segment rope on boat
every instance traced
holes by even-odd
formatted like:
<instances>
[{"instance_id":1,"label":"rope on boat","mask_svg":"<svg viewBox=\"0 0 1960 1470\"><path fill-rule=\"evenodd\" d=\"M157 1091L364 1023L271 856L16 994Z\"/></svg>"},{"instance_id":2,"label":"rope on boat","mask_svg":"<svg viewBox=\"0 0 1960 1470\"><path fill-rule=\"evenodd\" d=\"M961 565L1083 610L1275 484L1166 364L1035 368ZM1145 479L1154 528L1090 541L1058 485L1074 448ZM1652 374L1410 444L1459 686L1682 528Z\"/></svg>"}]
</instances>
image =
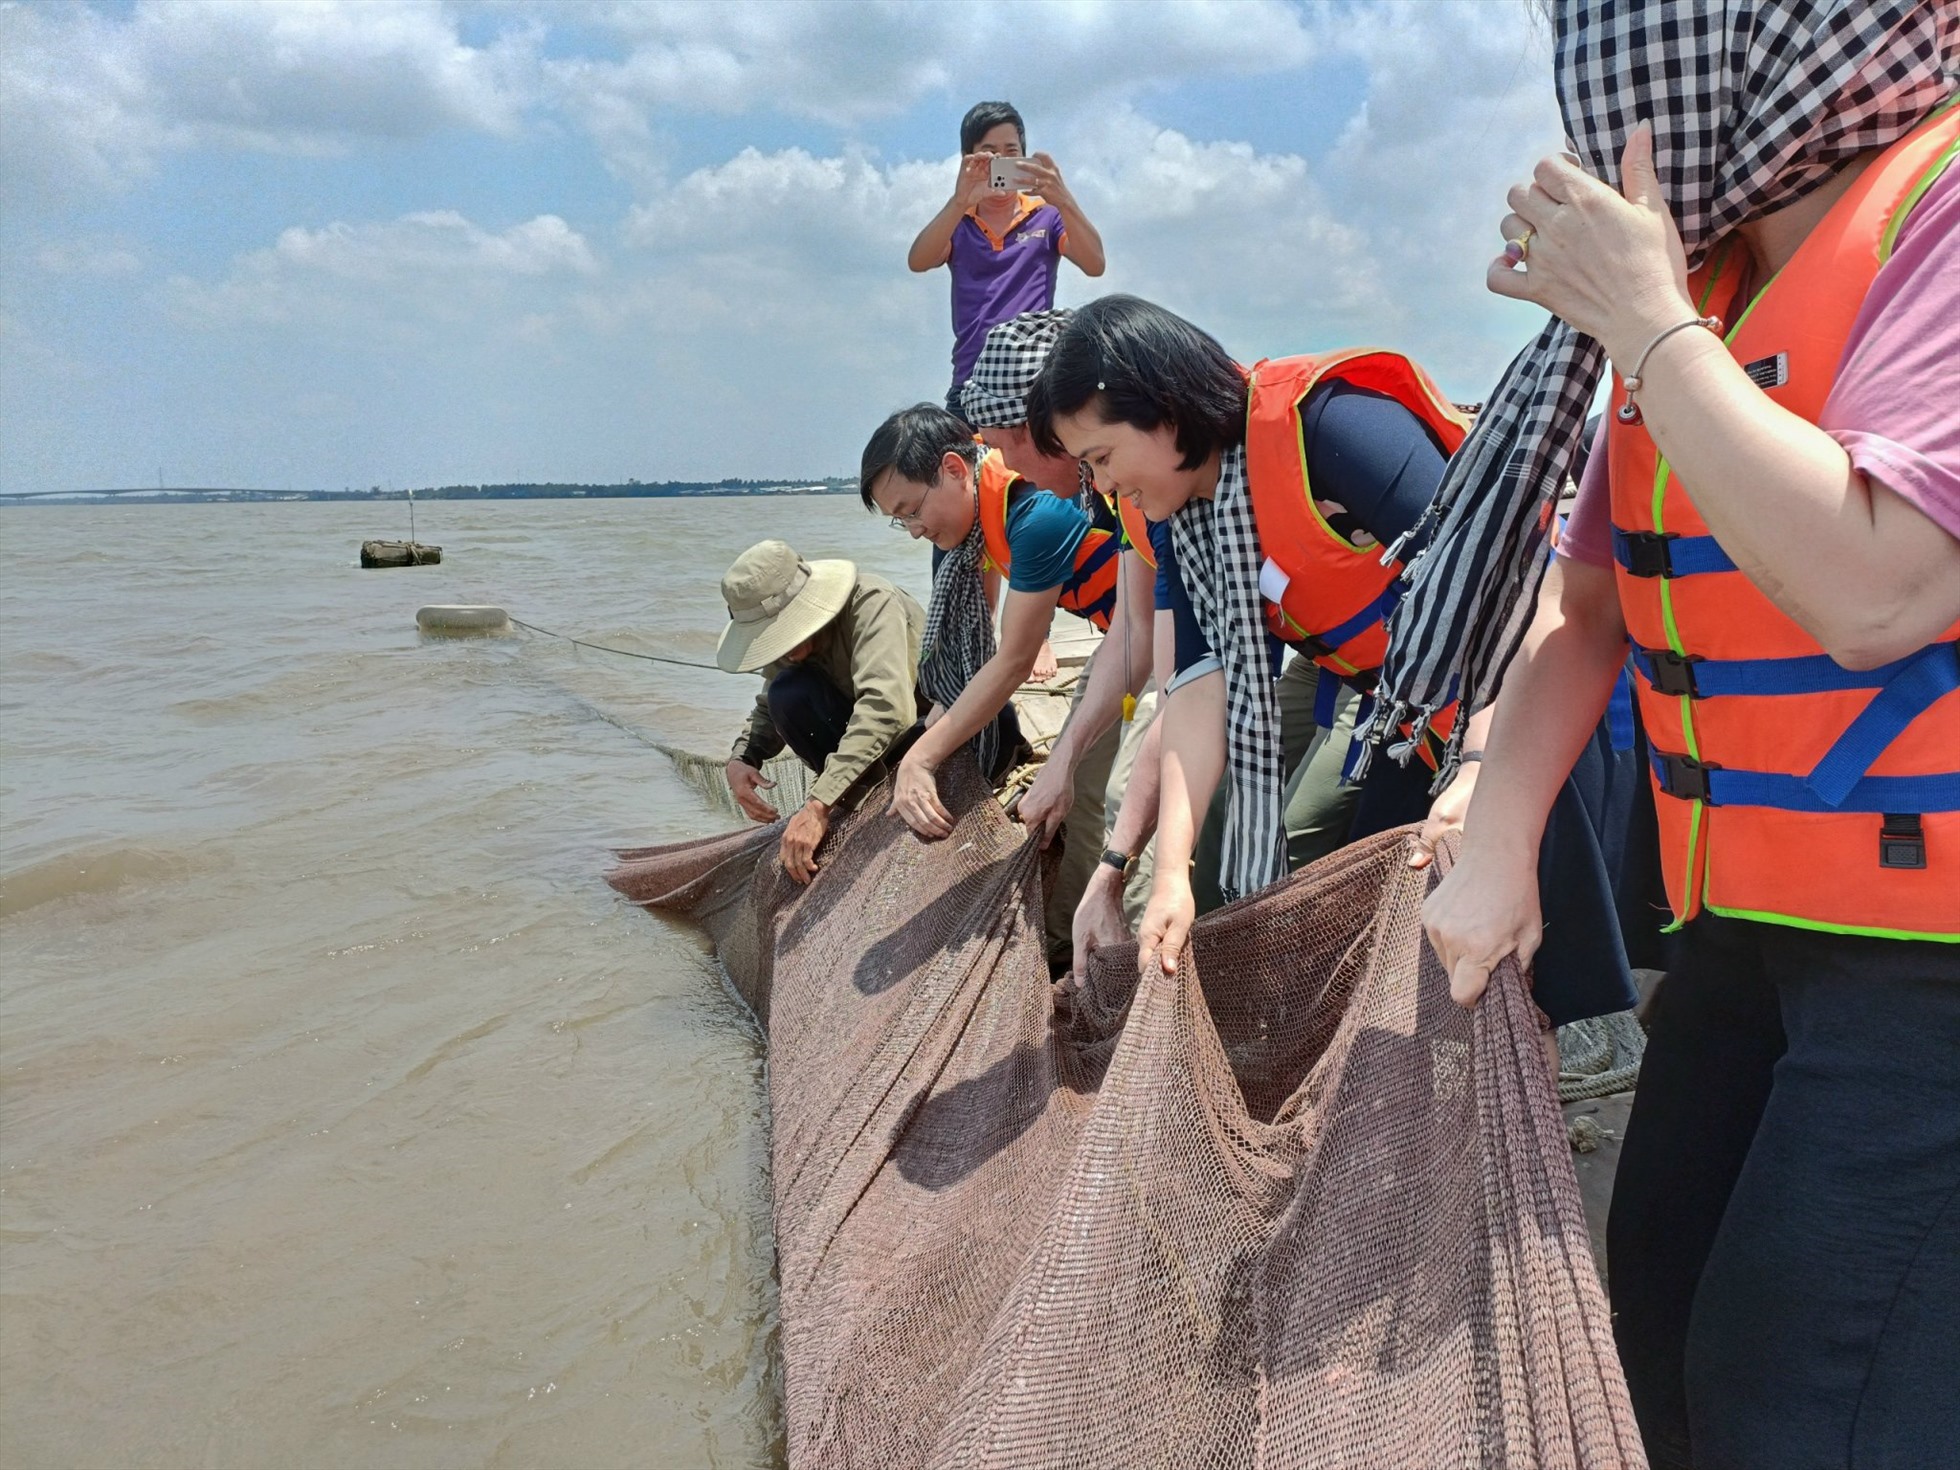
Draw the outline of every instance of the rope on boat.
<instances>
[{"instance_id":1,"label":"rope on boat","mask_svg":"<svg viewBox=\"0 0 1960 1470\"><path fill-rule=\"evenodd\" d=\"M1558 1028L1559 1068L1558 1090L1561 1103L1604 1097L1633 1089L1637 1080L1647 1038L1634 1012L1628 1011L1576 1022Z\"/></svg>"}]
</instances>

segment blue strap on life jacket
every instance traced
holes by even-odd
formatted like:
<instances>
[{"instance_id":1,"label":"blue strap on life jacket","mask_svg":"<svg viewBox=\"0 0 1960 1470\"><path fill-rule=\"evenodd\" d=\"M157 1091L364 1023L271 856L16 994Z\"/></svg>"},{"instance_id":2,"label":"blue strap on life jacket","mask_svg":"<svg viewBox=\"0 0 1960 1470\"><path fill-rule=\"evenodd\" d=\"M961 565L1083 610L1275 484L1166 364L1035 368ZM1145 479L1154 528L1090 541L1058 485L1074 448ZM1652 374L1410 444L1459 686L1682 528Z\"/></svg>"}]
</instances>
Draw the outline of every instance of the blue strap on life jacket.
<instances>
[{"instance_id":1,"label":"blue strap on life jacket","mask_svg":"<svg viewBox=\"0 0 1960 1470\"><path fill-rule=\"evenodd\" d=\"M1845 730L1805 780L1805 784L1832 808L1839 808L1853 790L1872 779L1866 775L1875 761L1916 719L1940 699L1960 688L1960 644L1935 644L1902 661L1874 699ZM1920 811L1946 808L1891 807L1891 811Z\"/></svg>"},{"instance_id":2,"label":"blue strap on life jacket","mask_svg":"<svg viewBox=\"0 0 1960 1470\"><path fill-rule=\"evenodd\" d=\"M1633 670L1631 657L1628 663L1621 668L1610 695L1606 715L1611 750L1616 753L1625 753L1634 749L1636 728L1634 706Z\"/></svg>"},{"instance_id":3,"label":"blue strap on life jacket","mask_svg":"<svg viewBox=\"0 0 1960 1470\"><path fill-rule=\"evenodd\" d=\"M1404 589L1400 577L1391 580L1385 590L1367 605L1345 621L1317 635L1317 642L1331 650L1337 650L1353 638L1386 619L1398 603Z\"/></svg>"},{"instance_id":4,"label":"blue strap on life jacket","mask_svg":"<svg viewBox=\"0 0 1960 1470\"><path fill-rule=\"evenodd\" d=\"M1716 805L1747 805L1815 813L1852 812L1903 813L1960 810L1960 771L1909 776L1874 776L1867 774L1884 751L1936 702L1960 689L1960 644L1934 644L1905 659L1855 676L1863 682L1825 685L1832 688L1883 687L1807 775L1737 770L1655 750L1651 758L1664 793ZM1765 665L1811 665L1812 659L1697 662L1690 670L1699 697L1711 697L1710 677L1715 671ZM1816 687L1789 687L1817 677L1808 667L1797 670L1780 687L1768 688L1775 670L1761 676L1749 693L1809 693Z\"/></svg>"},{"instance_id":5,"label":"blue strap on life jacket","mask_svg":"<svg viewBox=\"0 0 1960 1470\"><path fill-rule=\"evenodd\" d=\"M1750 771L1703 765L1686 757L1653 751L1649 757L1662 791L1677 798L1702 801L1711 806L1754 806L1817 814L1868 814L1923 813L1960 810L1960 772L1912 776L1865 776L1854 781L1837 801L1825 801L1804 776Z\"/></svg>"},{"instance_id":6,"label":"blue strap on life jacket","mask_svg":"<svg viewBox=\"0 0 1960 1470\"><path fill-rule=\"evenodd\" d=\"M1677 654L1667 649L1650 649L1634 644L1628 662L1659 694L1692 697L1801 695L1861 689L1883 689L1925 653L1917 654L1871 670L1848 670L1826 655L1740 660L1717 660Z\"/></svg>"},{"instance_id":7,"label":"blue strap on life jacket","mask_svg":"<svg viewBox=\"0 0 1960 1470\"><path fill-rule=\"evenodd\" d=\"M1107 564L1122 553L1116 535L1106 533L1098 537L1098 528L1092 527L1085 533L1077 551L1077 559L1063 585L1063 593L1073 593L1089 584ZM1116 587L1113 583L1093 604L1072 609L1076 614L1106 629L1115 616Z\"/></svg>"},{"instance_id":8,"label":"blue strap on life jacket","mask_svg":"<svg viewBox=\"0 0 1960 1470\"><path fill-rule=\"evenodd\" d=\"M1633 576L1672 578L1737 570L1734 562L1712 536L1691 537L1662 532L1628 532L1616 526L1612 528L1613 553L1616 562Z\"/></svg>"},{"instance_id":9,"label":"blue strap on life jacket","mask_svg":"<svg viewBox=\"0 0 1960 1470\"><path fill-rule=\"evenodd\" d=\"M1335 721L1337 700L1343 682L1330 671L1321 668L1317 674L1313 718L1317 727L1322 730L1331 730Z\"/></svg>"}]
</instances>

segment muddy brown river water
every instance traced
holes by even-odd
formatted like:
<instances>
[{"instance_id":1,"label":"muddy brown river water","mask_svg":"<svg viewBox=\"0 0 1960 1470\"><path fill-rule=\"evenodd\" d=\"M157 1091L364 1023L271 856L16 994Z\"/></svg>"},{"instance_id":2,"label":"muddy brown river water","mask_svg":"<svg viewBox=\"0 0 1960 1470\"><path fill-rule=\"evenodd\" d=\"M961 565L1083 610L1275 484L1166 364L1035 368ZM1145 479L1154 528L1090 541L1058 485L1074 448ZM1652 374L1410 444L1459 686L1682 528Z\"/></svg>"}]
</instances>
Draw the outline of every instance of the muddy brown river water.
<instances>
[{"instance_id":1,"label":"muddy brown river water","mask_svg":"<svg viewBox=\"0 0 1960 1470\"><path fill-rule=\"evenodd\" d=\"M441 567L361 572L353 555L362 536L403 534L399 504L68 507L0 510L0 803L0 1462L10 1466L746 1467L775 1464L779 1441L761 1044L694 937L618 902L599 880L608 846L702 835L725 824L633 731L704 751L724 750L754 688L748 680L594 656L531 637L444 642L418 636L411 614L421 602L493 601L538 624L643 649L708 660L722 616L715 584L725 562L760 535L784 533L809 554L848 554L925 595L926 557L848 498L423 504L419 534L445 547Z\"/></svg>"}]
</instances>

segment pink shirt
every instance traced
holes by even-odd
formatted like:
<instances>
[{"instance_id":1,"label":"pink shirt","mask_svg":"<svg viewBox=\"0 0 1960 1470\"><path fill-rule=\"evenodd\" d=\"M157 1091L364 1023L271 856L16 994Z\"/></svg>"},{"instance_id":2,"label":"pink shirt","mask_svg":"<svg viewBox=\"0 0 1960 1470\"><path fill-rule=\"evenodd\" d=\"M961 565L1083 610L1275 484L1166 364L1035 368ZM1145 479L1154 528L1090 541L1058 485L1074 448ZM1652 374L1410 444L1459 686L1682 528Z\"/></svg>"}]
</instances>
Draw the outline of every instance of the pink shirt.
<instances>
[{"instance_id":1,"label":"pink shirt","mask_svg":"<svg viewBox=\"0 0 1960 1470\"><path fill-rule=\"evenodd\" d=\"M1855 468L1904 498L1950 534L1960 539L1960 166L1950 166L1914 208L1896 239L1894 252L1878 272L1851 331L1838 375L1818 424L1846 449ZM1602 419L1558 553L1595 567L1612 565L1606 421Z\"/></svg>"}]
</instances>

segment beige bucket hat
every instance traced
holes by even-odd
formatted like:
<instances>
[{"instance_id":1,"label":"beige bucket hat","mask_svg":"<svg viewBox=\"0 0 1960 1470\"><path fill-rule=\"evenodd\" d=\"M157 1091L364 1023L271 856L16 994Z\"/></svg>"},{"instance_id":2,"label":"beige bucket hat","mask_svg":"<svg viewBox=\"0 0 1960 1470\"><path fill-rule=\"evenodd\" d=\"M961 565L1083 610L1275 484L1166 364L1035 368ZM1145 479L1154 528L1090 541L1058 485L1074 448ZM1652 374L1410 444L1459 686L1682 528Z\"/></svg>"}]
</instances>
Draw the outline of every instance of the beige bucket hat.
<instances>
[{"instance_id":1,"label":"beige bucket hat","mask_svg":"<svg viewBox=\"0 0 1960 1470\"><path fill-rule=\"evenodd\" d=\"M825 628L845 606L858 577L856 565L845 559L805 561L787 543L772 538L749 548L731 565L720 583L731 621L719 641L716 661L725 672L749 672L761 669Z\"/></svg>"}]
</instances>

